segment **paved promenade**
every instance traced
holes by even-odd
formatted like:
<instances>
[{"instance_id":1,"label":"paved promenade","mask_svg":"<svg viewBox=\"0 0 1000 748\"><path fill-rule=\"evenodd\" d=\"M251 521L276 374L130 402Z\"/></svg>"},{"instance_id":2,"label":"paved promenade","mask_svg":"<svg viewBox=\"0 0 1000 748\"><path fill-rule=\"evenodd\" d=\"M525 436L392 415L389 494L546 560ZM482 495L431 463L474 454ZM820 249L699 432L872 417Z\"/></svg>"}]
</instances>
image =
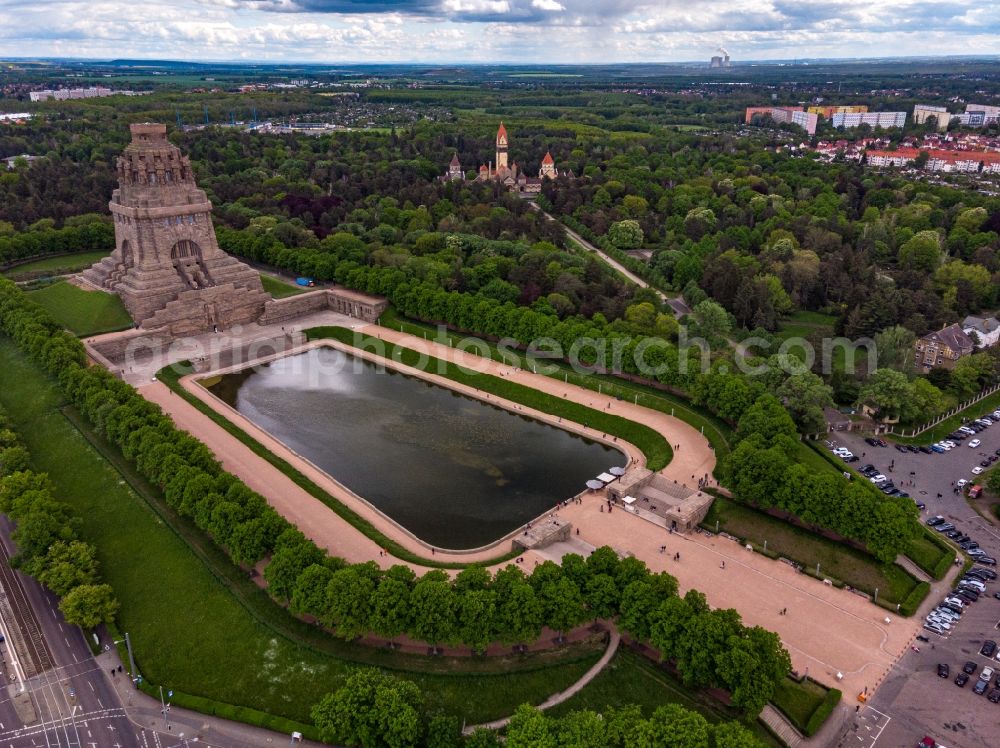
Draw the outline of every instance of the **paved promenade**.
<instances>
[{"instance_id":1,"label":"paved promenade","mask_svg":"<svg viewBox=\"0 0 1000 748\"><path fill-rule=\"evenodd\" d=\"M910 642L919 623L897 618L857 595L825 585L782 564L753 553L726 538L672 535L666 529L622 510L602 512L603 494L586 494L581 504L571 503L558 510L579 532L572 540L581 547L608 545L644 560L654 571L666 570L678 578L682 591L695 587L705 593L712 607L736 608L748 625L760 625L778 633L792 656L794 668L826 684L840 687L849 698L866 688L871 692ZM222 461L223 465L267 498L278 511L330 552L353 562L373 560L385 567L399 562L329 509L182 398L159 383L148 383L139 390L149 399L160 404L181 427L198 435ZM482 370L576 402L642 422L663 434L675 448L674 460L661 471L667 477L693 487L692 477L712 473L716 457L706 439L689 425L666 414L488 360L480 360ZM408 550L430 558L427 546L254 425L236 418L256 438ZM448 347L378 326L367 326L363 332L411 347L421 347L435 357L455 362L457 352ZM449 561L486 561L509 549L507 541L500 548L446 555ZM234 412L187 379L183 385L207 403L231 416ZM523 553L526 572L546 557L541 553ZM620 444L634 460L642 460L636 449ZM549 421L552 417L525 409L524 413ZM568 424L575 431L583 426Z\"/></svg>"}]
</instances>

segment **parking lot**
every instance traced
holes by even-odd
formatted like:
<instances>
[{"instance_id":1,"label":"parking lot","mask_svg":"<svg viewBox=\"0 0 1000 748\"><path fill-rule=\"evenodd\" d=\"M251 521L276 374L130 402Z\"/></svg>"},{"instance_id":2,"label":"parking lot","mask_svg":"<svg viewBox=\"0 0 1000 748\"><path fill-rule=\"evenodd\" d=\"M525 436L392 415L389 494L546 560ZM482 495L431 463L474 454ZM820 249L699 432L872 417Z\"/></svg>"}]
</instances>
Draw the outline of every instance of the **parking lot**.
<instances>
[{"instance_id":1,"label":"parking lot","mask_svg":"<svg viewBox=\"0 0 1000 748\"><path fill-rule=\"evenodd\" d=\"M922 631L928 642L914 641L917 651L908 651L866 705L860 706L840 744L868 748L875 745L896 746L914 745L926 734L936 739L939 745L963 748L990 748L1000 745L1000 704L991 703L986 696L996 683L996 675L985 695L975 695L972 690L984 666L993 666L1000 674L1000 661L979 654L985 639L1000 642L1000 601L992 596L1000 590L1000 579L986 583L986 592L965 606L961 619L942 635ZM897 451L890 440L888 447L874 447L866 443L861 435L846 433L833 434L833 444L845 446L859 458L850 468L870 463L915 500L927 505L921 513L922 522L938 514L976 542L989 556L1000 559L1000 532L968 506L960 488L956 494L956 482L964 479L974 483L978 480L971 470L1000 447L1000 422L970 437L948 452L929 454ZM954 680L968 661L976 662L976 671L962 688ZM950 666L947 678L938 677L938 664ZM937 592L931 600L936 604L946 595ZM976 447L967 446L975 438L982 442Z\"/></svg>"}]
</instances>

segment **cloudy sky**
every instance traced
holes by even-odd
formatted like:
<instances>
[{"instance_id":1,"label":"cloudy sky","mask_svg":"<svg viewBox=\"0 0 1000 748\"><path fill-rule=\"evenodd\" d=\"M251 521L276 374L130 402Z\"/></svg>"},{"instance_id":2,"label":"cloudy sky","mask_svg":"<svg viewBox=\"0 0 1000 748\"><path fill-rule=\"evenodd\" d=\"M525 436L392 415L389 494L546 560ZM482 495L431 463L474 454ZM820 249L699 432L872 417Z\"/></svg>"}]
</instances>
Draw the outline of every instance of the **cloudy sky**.
<instances>
[{"instance_id":1,"label":"cloudy sky","mask_svg":"<svg viewBox=\"0 0 1000 748\"><path fill-rule=\"evenodd\" d=\"M788 58L1000 53L1000 4L986 0L163 0L0 0L0 56L52 56L343 62L517 62L587 63L708 59L721 44L736 59L784 59Z\"/></svg>"}]
</instances>

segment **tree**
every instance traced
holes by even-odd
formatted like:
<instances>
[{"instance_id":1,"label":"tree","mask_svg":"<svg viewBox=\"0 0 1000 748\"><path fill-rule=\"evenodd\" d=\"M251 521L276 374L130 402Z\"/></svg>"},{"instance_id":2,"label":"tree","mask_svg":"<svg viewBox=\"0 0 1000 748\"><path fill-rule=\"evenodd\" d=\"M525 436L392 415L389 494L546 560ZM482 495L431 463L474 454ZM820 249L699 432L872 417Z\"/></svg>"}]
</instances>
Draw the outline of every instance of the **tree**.
<instances>
[{"instance_id":1,"label":"tree","mask_svg":"<svg viewBox=\"0 0 1000 748\"><path fill-rule=\"evenodd\" d=\"M506 744L508 748L557 748L558 744L553 734L551 721L542 712L527 704L523 704L517 708L508 725Z\"/></svg>"},{"instance_id":2,"label":"tree","mask_svg":"<svg viewBox=\"0 0 1000 748\"><path fill-rule=\"evenodd\" d=\"M543 607L545 624L557 631L562 635L568 630L580 623L584 618L585 614L583 597L579 588L568 579L561 577L558 581L544 583L540 595Z\"/></svg>"},{"instance_id":3,"label":"tree","mask_svg":"<svg viewBox=\"0 0 1000 748\"><path fill-rule=\"evenodd\" d=\"M822 409L833 405L833 389L812 371L788 377L776 393L787 408L801 433L813 434L825 431L826 420Z\"/></svg>"},{"instance_id":4,"label":"tree","mask_svg":"<svg viewBox=\"0 0 1000 748\"><path fill-rule=\"evenodd\" d=\"M311 716L324 742L340 742L370 748L406 748L419 745L424 734L423 707L422 695L415 684L380 672L372 667L355 671L349 676L344 686L326 696L311 709Z\"/></svg>"},{"instance_id":5,"label":"tree","mask_svg":"<svg viewBox=\"0 0 1000 748\"><path fill-rule=\"evenodd\" d=\"M456 633L456 596L446 576L440 572L432 571L424 575L416 584L410 594L410 602L412 621L410 633L436 648L439 643L453 639Z\"/></svg>"},{"instance_id":6,"label":"tree","mask_svg":"<svg viewBox=\"0 0 1000 748\"><path fill-rule=\"evenodd\" d=\"M554 730L558 744L561 748L604 748L609 745L606 722L601 715L591 710L579 710L573 711L556 721Z\"/></svg>"},{"instance_id":7,"label":"tree","mask_svg":"<svg viewBox=\"0 0 1000 748\"><path fill-rule=\"evenodd\" d=\"M764 748L764 744L745 727L736 722L731 721L715 724L712 729L713 740L715 748Z\"/></svg>"},{"instance_id":8,"label":"tree","mask_svg":"<svg viewBox=\"0 0 1000 748\"><path fill-rule=\"evenodd\" d=\"M898 253L898 260L900 267L909 270L932 273L936 270L941 261L941 242L940 235L934 230L925 230L917 233L900 247Z\"/></svg>"},{"instance_id":9,"label":"tree","mask_svg":"<svg viewBox=\"0 0 1000 748\"><path fill-rule=\"evenodd\" d=\"M119 607L111 586L107 584L85 584L76 587L68 592L61 600L59 607L67 622L88 629L113 621Z\"/></svg>"},{"instance_id":10,"label":"tree","mask_svg":"<svg viewBox=\"0 0 1000 748\"><path fill-rule=\"evenodd\" d=\"M642 245L644 238L642 229L638 221L631 219L627 219L612 224L608 232L608 238L615 247L622 250L636 249Z\"/></svg>"},{"instance_id":11,"label":"tree","mask_svg":"<svg viewBox=\"0 0 1000 748\"><path fill-rule=\"evenodd\" d=\"M411 586L408 582L391 574L386 575L379 584L371 600L370 626L375 633L391 640L399 636L406 631L410 624L410 613L409 602Z\"/></svg>"},{"instance_id":12,"label":"tree","mask_svg":"<svg viewBox=\"0 0 1000 748\"><path fill-rule=\"evenodd\" d=\"M59 541L50 546L42 562L37 579L59 597L63 597L75 587L95 584L98 579L98 565L95 548L87 543L75 540L70 542Z\"/></svg>"},{"instance_id":13,"label":"tree","mask_svg":"<svg viewBox=\"0 0 1000 748\"><path fill-rule=\"evenodd\" d=\"M753 435L759 435L765 444L769 444L780 435L795 437L797 433L795 423L776 397L769 395L763 395L756 400L744 413L740 419L737 428L737 434L740 439L745 439Z\"/></svg>"},{"instance_id":14,"label":"tree","mask_svg":"<svg viewBox=\"0 0 1000 748\"><path fill-rule=\"evenodd\" d=\"M945 401L943 393L926 379L917 376L911 383L911 391L910 396L903 404L901 412L902 420L911 423L927 421L942 412L945 406Z\"/></svg>"},{"instance_id":15,"label":"tree","mask_svg":"<svg viewBox=\"0 0 1000 748\"><path fill-rule=\"evenodd\" d=\"M353 640L370 629L371 604L375 592L378 569L372 561L365 564L352 565L334 572L328 583L326 613L323 617L324 621L334 626L338 635L347 640Z\"/></svg>"},{"instance_id":16,"label":"tree","mask_svg":"<svg viewBox=\"0 0 1000 748\"><path fill-rule=\"evenodd\" d=\"M898 418L905 402L912 395L912 389L905 374L891 369L876 369L865 383L860 392L858 404L871 406L875 409L877 417L884 419Z\"/></svg>"},{"instance_id":17,"label":"tree","mask_svg":"<svg viewBox=\"0 0 1000 748\"><path fill-rule=\"evenodd\" d=\"M908 374L912 373L914 362L914 346L916 339L916 335L908 329L899 325L895 325L876 334L874 338L878 368L890 368Z\"/></svg>"},{"instance_id":18,"label":"tree","mask_svg":"<svg viewBox=\"0 0 1000 748\"><path fill-rule=\"evenodd\" d=\"M696 333L701 335L710 340L727 337L731 329L729 315L721 305L710 299L706 299L695 306L691 313L696 327Z\"/></svg>"},{"instance_id":19,"label":"tree","mask_svg":"<svg viewBox=\"0 0 1000 748\"><path fill-rule=\"evenodd\" d=\"M531 585L522 579L511 584L506 593L500 596L497 609L496 626L500 640L507 644L522 644L537 639L541 631L544 613L542 603Z\"/></svg>"},{"instance_id":20,"label":"tree","mask_svg":"<svg viewBox=\"0 0 1000 748\"><path fill-rule=\"evenodd\" d=\"M701 714L687 709L674 702L657 708L649 719L641 726L641 734L647 739L644 745L657 746L671 746L671 748L708 748L710 729L708 722Z\"/></svg>"},{"instance_id":21,"label":"tree","mask_svg":"<svg viewBox=\"0 0 1000 748\"><path fill-rule=\"evenodd\" d=\"M482 589L470 589L460 595L458 605L458 636L464 644L468 646L475 652L483 652L494 637L495 633L496 603L496 596L493 591Z\"/></svg>"}]
</instances>

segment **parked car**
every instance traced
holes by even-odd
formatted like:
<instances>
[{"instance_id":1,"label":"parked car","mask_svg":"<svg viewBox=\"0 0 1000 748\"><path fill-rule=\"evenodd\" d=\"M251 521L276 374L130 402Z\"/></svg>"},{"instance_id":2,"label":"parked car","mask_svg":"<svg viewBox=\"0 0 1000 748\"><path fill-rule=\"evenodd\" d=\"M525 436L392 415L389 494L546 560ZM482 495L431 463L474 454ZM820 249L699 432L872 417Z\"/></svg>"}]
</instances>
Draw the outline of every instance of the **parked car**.
<instances>
[{"instance_id":1,"label":"parked car","mask_svg":"<svg viewBox=\"0 0 1000 748\"><path fill-rule=\"evenodd\" d=\"M944 678L948 678L950 674L950 666L946 663L940 663L937 667L937 673L939 677Z\"/></svg>"},{"instance_id":2,"label":"parked car","mask_svg":"<svg viewBox=\"0 0 1000 748\"><path fill-rule=\"evenodd\" d=\"M969 549L968 554L974 557L984 557L988 555L987 552L980 548L972 548L974 549Z\"/></svg>"},{"instance_id":3,"label":"parked car","mask_svg":"<svg viewBox=\"0 0 1000 748\"><path fill-rule=\"evenodd\" d=\"M959 546L964 550L976 549L980 547L977 542L970 539L971 540L961 541L959 542Z\"/></svg>"},{"instance_id":4,"label":"parked car","mask_svg":"<svg viewBox=\"0 0 1000 748\"><path fill-rule=\"evenodd\" d=\"M974 674L978 668L978 664L973 661L967 661L963 667L963 672L964 672L970 675Z\"/></svg>"},{"instance_id":5,"label":"parked car","mask_svg":"<svg viewBox=\"0 0 1000 748\"><path fill-rule=\"evenodd\" d=\"M977 695L983 695L988 687L989 685L988 681L979 680L974 684L973 692Z\"/></svg>"},{"instance_id":6,"label":"parked car","mask_svg":"<svg viewBox=\"0 0 1000 748\"><path fill-rule=\"evenodd\" d=\"M983 472L984 468L980 466L976 466L971 469L971 473L975 475L979 475Z\"/></svg>"},{"instance_id":7,"label":"parked car","mask_svg":"<svg viewBox=\"0 0 1000 748\"><path fill-rule=\"evenodd\" d=\"M960 672L956 677L954 681L956 685L960 687L964 687L967 683L969 679L969 675L964 672Z\"/></svg>"},{"instance_id":8,"label":"parked car","mask_svg":"<svg viewBox=\"0 0 1000 748\"><path fill-rule=\"evenodd\" d=\"M961 530L955 529L944 534L951 539L956 540L964 535Z\"/></svg>"},{"instance_id":9,"label":"parked car","mask_svg":"<svg viewBox=\"0 0 1000 748\"><path fill-rule=\"evenodd\" d=\"M870 437L864 439L865 442L871 446L875 447L879 446L878 444L878 440L874 438Z\"/></svg>"},{"instance_id":10,"label":"parked car","mask_svg":"<svg viewBox=\"0 0 1000 748\"><path fill-rule=\"evenodd\" d=\"M976 448L980 446L982 441L977 438L978 439L973 439L967 444L971 448Z\"/></svg>"},{"instance_id":11,"label":"parked car","mask_svg":"<svg viewBox=\"0 0 1000 748\"><path fill-rule=\"evenodd\" d=\"M969 491L968 494L969 497L975 499L980 497L982 493L982 486L977 484L972 486Z\"/></svg>"},{"instance_id":12,"label":"parked car","mask_svg":"<svg viewBox=\"0 0 1000 748\"><path fill-rule=\"evenodd\" d=\"M997 573L991 569L989 569L978 567L971 567L967 573L967 575L972 575L991 580L995 580L997 577Z\"/></svg>"},{"instance_id":13,"label":"parked car","mask_svg":"<svg viewBox=\"0 0 1000 748\"><path fill-rule=\"evenodd\" d=\"M946 522L941 524L936 525L934 529L941 533L949 532L955 530L955 525Z\"/></svg>"},{"instance_id":14,"label":"parked car","mask_svg":"<svg viewBox=\"0 0 1000 748\"><path fill-rule=\"evenodd\" d=\"M933 452L932 448L928 445L922 445L918 447L919 451L926 454L932 454Z\"/></svg>"},{"instance_id":15,"label":"parked car","mask_svg":"<svg viewBox=\"0 0 1000 748\"><path fill-rule=\"evenodd\" d=\"M937 515L926 520L926 525L933 527L937 525L943 524L945 522L945 518L941 515Z\"/></svg>"},{"instance_id":16,"label":"parked car","mask_svg":"<svg viewBox=\"0 0 1000 748\"><path fill-rule=\"evenodd\" d=\"M938 444L936 443L929 447L930 450L935 453L942 453L947 451Z\"/></svg>"},{"instance_id":17,"label":"parked car","mask_svg":"<svg viewBox=\"0 0 1000 748\"><path fill-rule=\"evenodd\" d=\"M997 562L993 557L985 556L974 557L974 562L980 564L991 566L995 566Z\"/></svg>"},{"instance_id":18,"label":"parked car","mask_svg":"<svg viewBox=\"0 0 1000 748\"><path fill-rule=\"evenodd\" d=\"M988 693L987 697L990 702L995 703L1000 703L1000 688L994 688Z\"/></svg>"},{"instance_id":19,"label":"parked car","mask_svg":"<svg viewBox=\"0 0 1000 748\"><path fill-rule=\"evenodd\" d=\"M970 603L978 601L978 592L969 588L961 587L952 591L951 595L959 598L966 602Z\"/></svg>"}]
</instances>

